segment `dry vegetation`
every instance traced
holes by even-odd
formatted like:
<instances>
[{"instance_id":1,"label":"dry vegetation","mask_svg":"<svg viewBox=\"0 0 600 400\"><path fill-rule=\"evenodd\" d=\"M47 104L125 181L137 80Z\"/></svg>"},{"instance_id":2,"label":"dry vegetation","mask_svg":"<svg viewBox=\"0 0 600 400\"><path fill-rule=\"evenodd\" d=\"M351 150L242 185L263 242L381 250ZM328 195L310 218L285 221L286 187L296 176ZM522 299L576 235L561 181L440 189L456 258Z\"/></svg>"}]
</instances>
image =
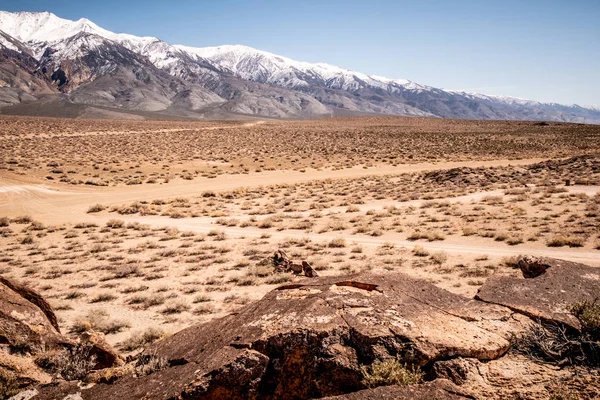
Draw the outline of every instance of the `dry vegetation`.
<instances>
[{"instance_id":1,"label":"dry vegetation","mask_svg":"<svg viewBox=\"0 0 600 400\"><path fill-rule=\"evenodd\" d=\"M54 305L64 332L100 331L124 352L136 352L146 344L196 322L222 316L262 296L277 285L300 278L287 273L277 274L260 262L282 248L293 260L308 260L321 276L362 271L402 271L454 292L472 296L487 277L495 273L516 274L513 256L531 251L558 250L600 253L600 137L600 128L582 125L460 121L409 118L351 118L339 120L252 123L91 121L0 117L0 178L23 175L62 190L66 184L116 185L124 188L88 188L119 191L132 184L164 184L226 174L250 174L274 169L313 172L316 179L301 183L243 187L226 191L204 190L199 196L183 197L174 192L167 198L145 198L119 205L89 202L78 223L43 223L34 215L0 215L0 273L22 281L39 290ZM400 165L405 163L527 158L544 157L555 160L523 166L442 169L424 172L337 179L318 179L317 169ZM366 379L412 382L421 378L419 373L393 363L365 373ZM140 375L161 367L161 360L150 359L138 369ZM482 248L502 251L489 255ZM460 246L471 246L468 252L460 252Z\"/></svg>"},{"instance_id":2,"label":"dry vegetation","mask_svg":"<svg viewBox=\"0 0 600 400\"><path fill-rule=\"evenodd\" d=\"M0 169L41 178L51 182L94 185L131 185L166 183L173 179L193 180L198 177L215 177L222 174L240 174L272 170L309 170L327 168L337 169L355 166L392 165L421 162L437 162L448 160L514 159L544 156L550 158L562 157L585 152L597 152L600 147L600 130L594 126L554 123L547 125L532 122L454 121L431 119L383 117L284 122L249 123L235 122L103 121L49 119L0 116Z\"/></svg>"}]
</instances>

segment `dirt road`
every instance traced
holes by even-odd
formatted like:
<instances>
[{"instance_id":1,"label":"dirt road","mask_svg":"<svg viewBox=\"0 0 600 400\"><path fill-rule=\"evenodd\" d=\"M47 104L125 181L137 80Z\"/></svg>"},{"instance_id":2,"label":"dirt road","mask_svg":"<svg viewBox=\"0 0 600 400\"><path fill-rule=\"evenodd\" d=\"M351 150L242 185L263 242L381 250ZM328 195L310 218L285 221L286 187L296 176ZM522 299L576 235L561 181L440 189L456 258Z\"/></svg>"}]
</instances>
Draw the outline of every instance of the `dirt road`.
<instances>
[{"instance_id":1,"label":"dirt road","mask_svg":"<svg viewBox=\"0 0 600 400\"><path fill-rule=\"evenodd\" d=\"M525 165L543 161L543 159L527 159L525 160L502 160L412 164L366 168L358 167L336 170L316 170L304 172L296 171L270 171L240 175L221 175L213 179L199 178L192 181L182 180L173 181L167 184L108 187L88 187L41 183L29 177L5 173L0 174L0 215L9 216L21 215L25 213L43 222L50 223L80 222L85 220L87 210L90 205L98 203L109 206L144 200L197 196L208 190L217 191L231 190L240 187L251 187L278 184L291 184L324 179L339 179L361 177L373 175L386 175L448 169L460 167L484 167L518 165Z\"/></svg>"},{"instance_id":2,"label":"dirt road","mask_svg":"<svg viewBox=\"0 0 600 400\"><path fill-rule=\"evenodd\" d=\"M377 175L383 175L447 169L465 166L474 167L483 167L532 164L543 160L539 159L522 160L504 160L431 164L418 164L369 168L354 168L339 170L309 171L304 173L297 171L279 171L256 173L245 175L222 175L214 179L199 179L192 181L175 181L168 184L113 187L77 187L42 184L27 177L3 174L0 178L0 216L12 217L27 214L40 221L49 224L74 223L88 221L102 223L115 216L86 214L90 205L99 203L107 206L152 199L197 196L206 190L219 191L237 188L286 183L290 184L322 179L338 179ZM521 254L543 255L596 265L600 265L599 252L582 249L552 249L538 243L527 243L517 246L509 246L504 243L468 240L460 237L452 237L442 242L424 243L423 247L433 251L439 250L460 254L487 254L491 256L506 256ZM134 215L118 217L127 221L137 221L157 227L166 226L199 232L207 232L216 228L234 236L259 236L266 231L256 228L225 227L216 225L213 218L193 218L175 219ZM413 247L415 243L401 239L398 235L387 234L382 237L369 237L358 235L347 235L346 240L362 245L378 246L391 241L397 246ZM328 241L340 235L286 231L282 232L269 232L274 238L283 239L292 237ZM475 193L446 200L453 201L468 201L502 193L495 191ZM573 193L597 194L599 187L569 187ZM364 206L383 206L383 202ZM421 203L415 200L414 205Z\"/></svg>"}]
</instances>

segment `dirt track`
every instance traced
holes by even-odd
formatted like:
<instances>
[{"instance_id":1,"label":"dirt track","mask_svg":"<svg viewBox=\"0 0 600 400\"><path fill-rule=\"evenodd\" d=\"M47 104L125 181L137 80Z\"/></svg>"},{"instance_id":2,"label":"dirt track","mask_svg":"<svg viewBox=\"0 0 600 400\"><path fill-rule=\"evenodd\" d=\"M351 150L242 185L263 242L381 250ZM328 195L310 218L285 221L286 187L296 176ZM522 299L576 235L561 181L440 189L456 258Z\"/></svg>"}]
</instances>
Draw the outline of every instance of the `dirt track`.
<instances>
[{"instance_id":1,"label":"dirt track","mask_svg":"<svg viewBox=\"0 0 600 400\"><path fill-rule=\"evenodd\" d=\"M13 216L25 213L43 222L51 223L80 222L85 220L87 208L93 204L114 205L143 200L196 196L207 190L221 191L244 187L279 184L291 184L315 180L353 178L374 175L386 175L448 169L460 167L486 167L516 165L525 165L543 161L543 159L475 161L440 163L436 164L430 163L364 168L358 167L345 169L301 172L297 171L271 171L241 175L222 175L213 179L199 178L193 181L180 180L160 185L145 185L110 187L77 187L61 185L42 184L29 178L10 174L0 175L0 215Z\"/></svg>"},{"instance_id":2,"label":"dirt track","mask_svg":"<svg viewBox=\"0 0 600 400\"><path fill-rule=\"evenodd\" d=\"M306 172L288 171L265 172L246 175L226 175L211 179L198 179L194 181L177 181L162 185L124 186L118 187L75 187L41 184L22 176L0 176L0 216L15 216L27 214L42 222L50 224L73 223L88 221L103 223L114 216L86 214L88 207L93 204L117 205L142 200L197 196L207 190L218 191L246 187L286 183L290 184L321 179L351 178L372 175L380 175L448 169L465 166L474 167L483 167L532 164L543 160L539 159L509 160L402 165L397 167L357 168ZM516 247L500 243L493 243L461 238L450 238L444 242L428 243L423 246L430 250L443 250L450 253L485 254L496 256L508 256L523 253L561 258L595 265L599 265L598 252L576 249L551 249L539 244L526 243ZM173 219L166 217L144 217L136 215L119 218L129 221L137 221L154 226L166 226L199 232L207 232L215 228L214 218L195 218ZM347 240L369 246L379 246L391 240L398 246L412 247L415 243L395 237L380 238L349 235ZM330 240L340 235L294 232L272 232L273 237L282 239L290 237ZM260 236L265 231L257 228L219 227L220 230L232 235ZM453 199L456 201L467 201L496 193L492 192L481 192ZM595 187L570 188L575 193L595 194L599 189Z\"/></svg>"}]
</instances>

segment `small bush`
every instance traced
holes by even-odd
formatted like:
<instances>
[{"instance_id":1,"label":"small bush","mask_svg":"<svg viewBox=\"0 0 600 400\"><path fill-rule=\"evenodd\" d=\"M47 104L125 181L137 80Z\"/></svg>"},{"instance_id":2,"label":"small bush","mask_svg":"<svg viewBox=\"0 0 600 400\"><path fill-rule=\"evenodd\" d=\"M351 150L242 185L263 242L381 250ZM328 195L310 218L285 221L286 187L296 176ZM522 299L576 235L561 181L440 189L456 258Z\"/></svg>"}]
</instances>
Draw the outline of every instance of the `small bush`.
<instances>
[{"instance_id":1,"label":"small bush","mask_svg":"<svg viewBox=\"0 0 600 400\"><path fill-rule=\"evenodd\" d=\"M394 360L376 361L368 367L366 366L361 367L361 371L363 376L363 384L368 387L390 386L391 385L406 386L419 383L423 378L423 374L418 368L412 367L408 367L402 364L397 360L393 359Z\"/></svg>"},{"instance_id":2,"label":"small bush","mask_svg":"<svg viewBox=\"0 0 600 400\"><path fill-rule=\"evenodd\" d=\"M11 372L0 368L0 399L7 399L18 394L21 389L20 388L15 375Z\"/></svg>"},{"instance_id":3,"label":"small bush","mask_svg":"<svg viewBox=\"0 0 600 400\"><path fill-rule=\"evenodd\" d=\"M137 376L140 377L149 375L164 369L169 366L168 361L164 358L160 357L154 353L147 354L143 354L139 356L136 362L134 371Z\"/></svg>"},{"instance_id":4,"label":"small bush","mask_svg":"<svg viewBox=\"0 0 600 400\"><path fill-rule=\"evenodd\" d=\"M342 248L346 247L346 240L343 238L337 238L332 240L328 243L328 247L333 248Z\"/></svg>"},{"instance_id":5,"label":"small bush","mask_svg":"<svg viewBox=\"0 0 600 400\"><path fill-rule=\"evenodd\" d=\"M413 248L413 254L418 257L425 257L429 256L430 253L425 249L421 246L418 245Z\"/></svg>"},{"instance_id":6,"label":"small bush","mask_svg":"<svg viewBox=\"0 0 600 400\"><path fill-rule=\"evenodd\" d=\"M97 204L90 206L87 211L87 213L95 213L103 211L106 207L100 204Z\"/></svg>"},{"instance_id":7,"label":"small bush","mask_svg":"<svg viewBox=\"0 0 600 400\"><path fill-rule=\"evenodd\" d=\"M574 247L581 247L586 243L583 237L571 235L557 234L547 240L546 245L549 247L561 247L565 246Z\"/></svg>"},{"instance_id":8,"label":"small bush","mask_svg":"<svg viewBox=\"0 0 600 400\"><path fill-rule=\"evenodd\" d=\"M32 244L34 241L32 236L30 235L28 235L21 239L20 243L24 245L27 244Z\"/></svg>"},{"instance_id":9,"label":"small bush","mask_svg":"<svg viewBox=\"0 0 600 400\"><path fill-rule=\"evenodd\" d=\"M128 352L134 351L154 342L161 338L165 335L163 331L158 328L152 327L142 332L136 332L132 334L129 338L120 344L121 349Z\"/></svg>"},{"instance_id":10,"label":"small bush","mask_svg":"<svg viewBox=\"0 0 600 400\"><path fill-rule=\"evenodd\" d=\"M100 310L92 310L86 315L75 319L71 327L71 331L75 333L81 333L92 330L108 334L112 334L117 333L130 326L129 323L122 321L110 319L107 312Z\"/></svg>"},{"instance_id":11,"label":"small bush","mask_svg":"<svg viewBox=\"0 0 600 400\"><path fill-rule=\"evenodd\" d=\"M448 257L446 253L442 251L440 251L433 253L431 256L431 260L436 264L440 265L444 264L447 260Z\"/></svg>"},{"instance_id":12,"label":"small bush","mask_svg":"<svg viewBox=\"0 0 600 400\"><path fill-rule=\"evenodd\" d=\"M95 296L91 299L90 298L90 303L95 303L111 301L117 298L118 297L110 293L102 293Z\"/></svg>"},{"instance_id":13,"label":"small bush","mask_svg":"<svg viewBox=\"0 0 600 400\"><path fill-rule=\"evenodd\" d=\"M125 224L124 220L112 219L108 221L107 220L106 226L110 228L122 228Z\"/></svg>"},{"instance_id":14,"label":"small bush","mask_svg":"<svg viewBox=\"0 0 600 400\"><path fill-rule=\"evenodd\" d=\"M165 304L165 306L161 312L168 315L173 314L178 314L182 312L187 311L191 308L189 305L183 301L170 301Z\"/></svg>"},{"instance_id":15,"label":"small bush","mask_svg":"<svg viewBox=\"0 0 600 400\"><path fill-rule=\"evenodd\" d=\"M90 348L86 345L80 343L68 349L60 351L55 351L44 353L36 358L35 363L42 368L53 373L60 374L66 381L80 380L84 379L96 364L96 357L90 353Z\"/></svg>"},{"instance_id":16,"label":"small bush","mask_svg":"<svg viewBox=\"0 0 600 400\"><path fill-rule=\"evenodd\" d=\"M17 224L28 224L32 222L33 221L32 217L28 215L23 215L25 216L20 216L13 219L13 222Z\"/></svg>"},{"instance_id":17,"label":"small bush","mask_svg":"<svg viewBox=\"0 0 600 400\"><path fill-rule=\"evenodd\" d=\"M568 309L579 321L582 328L579 332L560 324L556 324L536 322L531 324L526 332L520 337L513 337L513 346L516 351L541 361L553 363L559 365L581 365L596 367L600 365L600 304L596 301L584 301L571 305Z\"/></svg>"},{"instance_id":18,"label":"small bush","mask_svg":"<svg viewBox=\"0 0 600 400\"><path fill-rule=\"evenodd\" d=\"M512 246L517 245L523 243L523 237L520 235L510 235L506 240L506 242L507 244Z\"/></svg>"},{"instance_id":19,"label":"small bush","mask_svg":"<svg viewBox=\"0 0 600 400\"><path fill-rule=\"evenodd\" d=\"M576 303L570 306L569 310L579 321L582 327L582 332L590 335L594 340L600 340L600 303L597 299L593 301L584 301Z\"/></svg>"}]
</instances>

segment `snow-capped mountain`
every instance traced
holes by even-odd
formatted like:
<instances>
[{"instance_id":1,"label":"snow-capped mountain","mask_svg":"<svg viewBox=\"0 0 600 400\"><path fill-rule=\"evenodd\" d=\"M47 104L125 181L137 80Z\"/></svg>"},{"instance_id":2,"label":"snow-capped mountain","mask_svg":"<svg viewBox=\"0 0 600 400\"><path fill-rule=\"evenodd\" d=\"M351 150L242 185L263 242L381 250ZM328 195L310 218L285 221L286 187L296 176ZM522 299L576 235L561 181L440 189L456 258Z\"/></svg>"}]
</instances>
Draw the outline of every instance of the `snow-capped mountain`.
<instances>
[{"instance_id":1,"label":"snow-capped mountain","mask_svg":"<svg viewBox=\"0 0 600 400\"><path fill-rule=\"evenodd\" d=\"M439 89L406 80L372 76L323 63L306 63L240 45L199 48L170 44L153 37L142 37L107 31L85 18L75 21L60 18L50 13L13 13L0 11L0 51L4 57L0 63L0 107L6 112L21 110L34 99L52 94L61 101L88 107L100 107L166 113L195 118L240 114L282 118L356 114L381 114L480 119L526 119L600 123L600 112L597 108L548 104L515 98Z\"/></svg>"}]
</instances>

